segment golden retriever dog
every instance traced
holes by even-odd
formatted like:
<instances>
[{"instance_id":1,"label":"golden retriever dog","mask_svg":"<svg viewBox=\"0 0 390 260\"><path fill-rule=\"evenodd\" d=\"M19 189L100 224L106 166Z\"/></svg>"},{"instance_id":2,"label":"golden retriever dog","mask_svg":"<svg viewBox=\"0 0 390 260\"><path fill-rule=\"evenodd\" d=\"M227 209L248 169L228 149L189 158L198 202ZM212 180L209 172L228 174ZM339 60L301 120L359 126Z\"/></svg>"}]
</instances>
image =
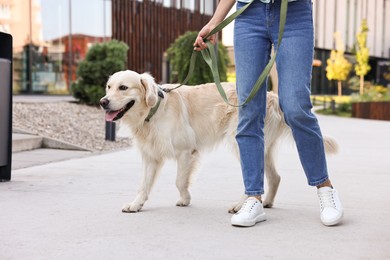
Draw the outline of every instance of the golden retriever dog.
<instances>
[{"instance_id":1,"label":"golden retriever dog","mask_svg":"<svg viewBox=\"0 0 390 260\"><path fill-rule=\"evenodd\" d=\"M119 120L129 128L136 145L140 151L143 163L143 176L138 193L133 202L123 205L122 212L139 212L147 200L159 171L167 159L173 159L177 161L177 170L176 185L181 196L175 205L179 206L189 206L191 198L189 190L191 178L198 165L201 153L207 150L211 150L224 141L231 146L233 152L239 158L238 147L235 139L238 116L238 109L225 103L213 83L194 86L183 86L168 93L164 92L163 88L172 88L178 85L158 85L150 74L146 73L141 74L128 70L115 73L109 79L106 86L106 95L99 101L106 113L106 121L113 121ZM290 129L285 122L278 101L278 95L268 91L267 98L267 112L265 122L265 172L268 185L268 191L263 204L267 207L272 207L279 184L280 178L275 167L274 156L278 141L285 136L291 136ZM223 87L231 103L237 103L235 85L230 83L223 83ZM324 137L325 150L329 153L336 153L338 144L332 138ZM246 197L245 194L238 203L228 211L233 212L238 211Z\"/></svg>"}]
</instances>

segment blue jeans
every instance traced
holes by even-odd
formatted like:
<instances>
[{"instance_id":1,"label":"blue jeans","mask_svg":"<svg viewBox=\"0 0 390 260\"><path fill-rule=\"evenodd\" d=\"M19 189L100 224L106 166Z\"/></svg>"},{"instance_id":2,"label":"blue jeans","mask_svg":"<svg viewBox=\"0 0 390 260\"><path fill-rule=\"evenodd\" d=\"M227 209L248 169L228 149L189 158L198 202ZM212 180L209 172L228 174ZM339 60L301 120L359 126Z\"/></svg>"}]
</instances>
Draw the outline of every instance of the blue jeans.
<instances>
[{"instance_id":1,"label":"blue jeans","mask_svg":"<svg viewBox=\"0 0 390 260\"><path fill-rule=\"evenodd\" d=\"M278 88L280 107L284 113L285 121L291 128L297 147L301 163L305 172L309 185L315 186L321 184L327 180L328 176L322 135L315 115L311 112L312 106L310 98L310 88L314 48L313 35L312 4L310 0L299 0L288 4L288 13L282 42L278 51L276 62L279 83ZM272 44L276 47L279 32L280 0L277 0L273 3L265 4L260 1L256 1L243 13L235 20L234 41L238 98L241 103L247 98L257 79L269 60ZM245 106L239 108L239 119L236 138L239 147L242 173L245 187L245 194L250 195L260 195L264 193L264 123L266 112L266 82L262 87L255 98ZM245 4L238 2L236 8L240 8Z\"/></svg>"}]
</instances>

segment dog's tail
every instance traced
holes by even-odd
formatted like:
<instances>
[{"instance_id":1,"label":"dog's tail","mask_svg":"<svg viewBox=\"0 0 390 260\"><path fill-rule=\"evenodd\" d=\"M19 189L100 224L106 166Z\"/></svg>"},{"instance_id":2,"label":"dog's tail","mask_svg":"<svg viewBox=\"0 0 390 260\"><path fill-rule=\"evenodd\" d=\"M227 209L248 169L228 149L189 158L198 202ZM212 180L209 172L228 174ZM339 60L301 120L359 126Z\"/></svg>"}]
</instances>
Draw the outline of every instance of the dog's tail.
<instances>
[{"instance_id":1,"label":"dog's tail","mask_svg":"<svg viewBox=\"0 0 390 260\"><path fill-rule=\"evenodd\" d=\"M337 142L334 138L327 136L323 136L323 140L325 149L325 152L328 154L334 154L338 153L339 147Z\"/></svg>"}]
</instances>

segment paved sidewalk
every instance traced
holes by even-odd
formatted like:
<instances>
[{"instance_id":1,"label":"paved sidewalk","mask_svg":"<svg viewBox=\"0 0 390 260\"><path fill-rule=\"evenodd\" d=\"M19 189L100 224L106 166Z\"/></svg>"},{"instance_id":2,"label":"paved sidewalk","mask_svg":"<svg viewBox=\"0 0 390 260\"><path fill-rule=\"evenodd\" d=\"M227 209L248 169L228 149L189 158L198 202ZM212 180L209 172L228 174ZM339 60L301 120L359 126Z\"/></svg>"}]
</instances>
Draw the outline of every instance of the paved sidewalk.
<instances>
[{"instance_id":1,"label":"paved sidewalk","mask_svg":"<svg viewBox=\"0 0 390 260\"><path fill-rule=\"evenodd\" d=\"M12 162L11 166L13 170L35 166L46 164L54 162L67 160L76 158L80 158L92 155L94 153L87 151L69 150L61 149L57 149L41 148L37 149L28 151L17 152L12 154Z\"/></svg>"},{"instance_id":2,"label":"paved sidewalk","mask_svg":"<svg viewBox=\"0 0 390 260\"><path fill-rule=\"evenodd\" d=\"M328 158L329 171L345 207L345 219L341 226L325 227L320 223L318 203L315 189L306 185L306 180L293 144L285 142L279 153L278 166L282 180L274 208L266 210L268 220L251 228L238 228L230 226L230 215L226 211L240 196L243 188L238 162L223 148L204 156L203 165L191 189L193 199L190 207L180 208L174 205L179 196L175 186L175 166L172 161L166 165L156 183L149 200L139 214L121 214L122 203L131 201L135 196L141 176L141 163L138 153L133 149L48 164L12 171L12 182L0 183L0 259L212 259L390 259L390 122L318 116L323 132L336 138L340 146L340 154Z\"/></svg>"}]
</instances>

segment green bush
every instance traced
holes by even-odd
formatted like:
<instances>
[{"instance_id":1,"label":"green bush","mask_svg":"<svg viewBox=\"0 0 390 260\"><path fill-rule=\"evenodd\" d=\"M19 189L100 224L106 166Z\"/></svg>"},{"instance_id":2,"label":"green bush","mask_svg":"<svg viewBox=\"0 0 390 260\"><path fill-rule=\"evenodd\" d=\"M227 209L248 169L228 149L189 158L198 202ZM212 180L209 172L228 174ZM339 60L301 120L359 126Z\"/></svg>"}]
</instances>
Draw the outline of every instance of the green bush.
<instances>
[{"instance_id":1,"label":"green bush","mask_svg":"<svg viewBox=\"0 0 390 260\"><path fill-rule=\"evenodd\" d=\"M91 47L86 56L85 60L79 63L77 71L77 75L78 79L76 83L72 84L72 94L79 102L91 105L98 105L100 100L105 94L105 85L109 76L118 71L126 69L127 63L127 55L128 47L125 43L114 40L112 41L95 45Z\"/></svg>"},{"instance_id":2,"label":"green bush","mask_svg":"<svg viewBox=\"0 0 390 260\"><path fill-rule=\"evenodd\" d=\"M193 51L193 44L199 32L190 31L177 38L173 44L168 48L167 52L170 65L171 66L170 81L175 83L184 81L188 73L190 62L190 58ZM193 75L186 84L190 85L194 85L206 83L210 82L214 82L213 76L211 71L207 64L203 59L201 54L199 53ZM217 55L218 63L218 68L221 82L227 81L227 67L229 60L226 47L225 48L222 44L218 44L218 51Z\"/></svg>"}]
</instances>

